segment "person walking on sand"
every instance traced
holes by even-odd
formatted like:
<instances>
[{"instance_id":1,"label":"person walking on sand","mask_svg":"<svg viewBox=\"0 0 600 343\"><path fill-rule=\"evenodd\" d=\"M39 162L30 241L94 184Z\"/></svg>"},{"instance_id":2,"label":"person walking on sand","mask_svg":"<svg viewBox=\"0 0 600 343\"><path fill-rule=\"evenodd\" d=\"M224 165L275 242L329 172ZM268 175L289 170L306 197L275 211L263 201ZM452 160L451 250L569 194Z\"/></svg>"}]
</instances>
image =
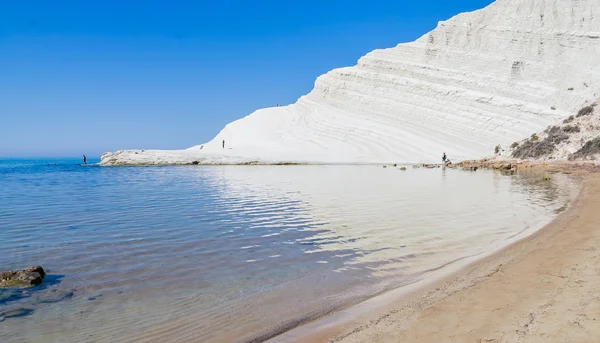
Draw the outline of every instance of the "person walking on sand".
<instances>
[{"instance_id":1,"label":"person walking on sand","mask_svg":"<svg viewBox=\"0 0 600 343\"><path fill-rule=\"evenodd\" d=\"M86 155L83 155L83 164L86 165L87 163L87 159Z\"/></svg>"},{"instance_id":2,"label":"person walking on sand","mask_svg":"<svg viewBox=\"0 0 600 343\"><path fill-rule=\"evenodd\" d=\"M222 144L223 150L225 146L225 139L224 141L223 139Z\"/></svg>"}]
</instances>

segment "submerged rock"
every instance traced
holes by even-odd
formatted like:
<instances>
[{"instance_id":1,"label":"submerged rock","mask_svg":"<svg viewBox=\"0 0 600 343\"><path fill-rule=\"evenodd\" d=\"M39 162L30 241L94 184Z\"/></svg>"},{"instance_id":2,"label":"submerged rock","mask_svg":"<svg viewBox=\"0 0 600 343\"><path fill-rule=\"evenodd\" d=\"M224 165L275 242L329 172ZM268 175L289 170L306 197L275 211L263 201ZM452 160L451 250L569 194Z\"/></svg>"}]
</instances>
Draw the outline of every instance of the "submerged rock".
<instances>
[{"instance_id":1,"label":"submerged rock","mask_svg":"<svg viewBox=\"0 0 600 343\"><path fill-rule=\"evenodd\" d=\"M34 310L33 309L25 308L18 308L4 311L0 311L0 322L4 321L5 319L22 317L27 316L33 314Z\"/></svg>"},{"instance_id":2,"label":"submerged rock","mask_svg":"<svg viewBox=\"0 0 600 343\"><path fill-rule=\"evenodd\" d=\"M76 292L76 289L53 289L52 291L37 297L36 296L36 301L40 303L56 303L65 300L73 298Z\"/></svg>"},{"instance_id":3,"label":"submerged rock","mask_svg":"<svg viewBox=\"0 0 600 343\"><path fill-rule=\"evenodd\" d=\"M28 287L37 285L41 284L46 274L41 266L33 266L25 269L21 271L12 271L0 272L0 288L19 287Z\"/></svg>"}]
</instances>

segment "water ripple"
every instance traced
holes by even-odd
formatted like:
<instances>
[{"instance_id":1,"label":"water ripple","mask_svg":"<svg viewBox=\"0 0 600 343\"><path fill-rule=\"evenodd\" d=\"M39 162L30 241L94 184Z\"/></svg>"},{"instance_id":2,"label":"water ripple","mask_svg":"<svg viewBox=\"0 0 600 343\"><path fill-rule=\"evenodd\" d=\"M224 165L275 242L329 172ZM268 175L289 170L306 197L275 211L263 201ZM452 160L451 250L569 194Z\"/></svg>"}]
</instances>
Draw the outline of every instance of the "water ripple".
<instances>
[{"instance_id":1,"label":"water ripple","mask_svg":"<svg viewBox=\"0 0 600 343\"><path fill-rule=\"evenodd\" d=\"M214 167L100 168L79 166L73 161L58 161L57 166L41 161L0 161L0 269L14 269L41 263L56 281L18 296L0 292L0 341L9 343L47 340L65 342L121 342L180 341L227 342L262 337L415 280L452 261L483 253L520 237L545 223L574 195L576 187L568 177L556 175L546 182L537 175L503 176L490 172L467 173L450 170L409 170L403 173L371 166ZM26 316L8 316L1 313L26 313Z\"/></svg>"}]
</instances>

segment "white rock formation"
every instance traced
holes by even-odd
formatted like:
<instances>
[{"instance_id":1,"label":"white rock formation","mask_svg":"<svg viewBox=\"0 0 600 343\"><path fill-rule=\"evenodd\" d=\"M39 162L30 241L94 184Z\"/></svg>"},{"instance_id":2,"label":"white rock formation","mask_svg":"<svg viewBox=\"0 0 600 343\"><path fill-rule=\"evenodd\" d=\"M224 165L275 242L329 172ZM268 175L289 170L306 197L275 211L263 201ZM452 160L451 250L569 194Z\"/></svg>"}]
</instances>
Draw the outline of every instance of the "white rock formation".
<instances>
[{"instance_id":1,"label":"white rock formation","mask_svg":"<svg viewBox=\"0 0 600 343\"><path fill-rule=\"evenodd\" d=\"M259 110L248 116L228 124L211 142L182 151L123 151L103 155L102 164L158 164L197 163L289 162L342 163L439 162L443 151L453 160L476 158L491 154L498 143L506 146L566 117L600 95L600 0L499 0L481 10L460 14L439 24L437 28L413 42L382 50L376 50L361 58L356 66L334 70L318 78L312 91L292 105Z\"/></svg>"}]
</instances>

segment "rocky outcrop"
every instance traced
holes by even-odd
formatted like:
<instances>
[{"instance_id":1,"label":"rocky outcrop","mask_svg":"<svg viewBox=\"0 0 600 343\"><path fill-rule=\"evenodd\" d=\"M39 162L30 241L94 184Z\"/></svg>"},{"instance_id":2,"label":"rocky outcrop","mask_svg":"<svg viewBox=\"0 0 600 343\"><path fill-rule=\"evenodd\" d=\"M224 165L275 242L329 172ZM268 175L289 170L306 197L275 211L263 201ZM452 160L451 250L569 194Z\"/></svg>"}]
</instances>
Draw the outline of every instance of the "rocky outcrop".
<instances>
[{"instance_id":1,"label":"rocky outcrop","mask_svg":"<svg viewBox=\"0 0 600 343\"><path fill-rule=\"evenodd\" d=\"M514 142L508 147L497 153L496 159L504 159L539 160L548 161L567 160L574 161L579 160L600 161L600 117L599 102L594 102L576 111L565 119L549 126L544 130L532 134L526 139Z\"/></svg>"},{"instance_id":2,"label":"rocky outcrop","mask_svg":"<svg viewBox=\"0 0 600 343\"><path fill-rule=\"evenodd\" d=\"M520 169L524 169L530 167L529 163L525 163L514 160L506 160L484 159L479 160L470 160L462 161L452 165L448 167L452 168L467 171L476 171L479 169L488 169L500 171L502 174L511 175L515 173Z\"/></svg>"},{"instance_id":3,"label":"rocky outcrop","mask_svg":"<svg viewBox=\"0 0 600 343\"><path fill-rule=\"evenodd\" d=\"M485 169L498 171L503 174L508 175L512 175L518 172L540 171L549 172L561 172L565 173L578 172L583 172L600 173L600 164L596 161L578 161L560 160L550 161L528 160L503 160L491 158L476 160L466 160L453 165L451 168L458 168L464 170Z\"/></svg>"},{"instance_id":4,"label":"rocky outcrop","mask_svg":"<svg viewBox=\"0 0 600 343\"><path fill-rule=\"evenodd\" d=\"M44 270L41 266L33 266L20 271L12 271L0 272L0 288L19 287L28 287L37 285L41 284L46 274Z\"/></svg>"}]
</instances>

